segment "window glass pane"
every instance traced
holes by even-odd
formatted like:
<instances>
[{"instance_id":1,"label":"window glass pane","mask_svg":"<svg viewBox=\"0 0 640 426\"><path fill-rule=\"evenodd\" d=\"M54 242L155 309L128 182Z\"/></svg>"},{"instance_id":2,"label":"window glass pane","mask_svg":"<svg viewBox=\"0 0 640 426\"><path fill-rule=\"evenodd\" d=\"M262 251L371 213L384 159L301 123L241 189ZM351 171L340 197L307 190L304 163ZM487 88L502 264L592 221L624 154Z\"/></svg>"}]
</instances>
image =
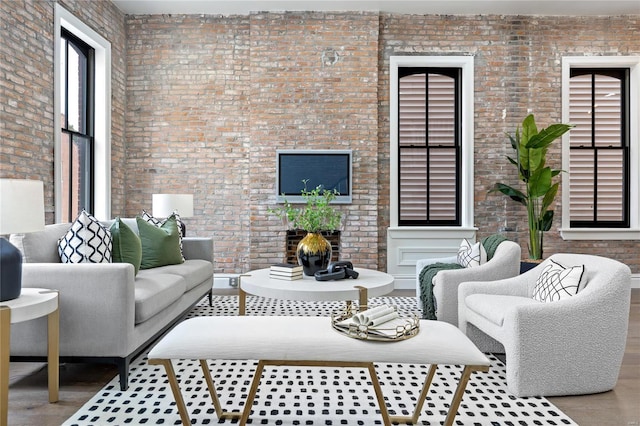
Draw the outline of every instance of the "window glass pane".
<instances>
[{"instance_id":1,"label":"window glass pane","mask_svg":"<svg viewBox=\"0 0 640 426\"><path fill-rule=\"evenodd\" d=\"M404 148L400 150L400 160L401 164L400 173L400 220L426 220L427 216L427 183L426 150L417 148Z\"/></svg>"},{"instance_id":2,"label":"window glass pane","mask_svg":"<svg viewBox=\"0 0 640 426\"><path fill-rule=\"evenodd\" d=\"M451 146L455 146L455 80L450 77L438 74L429 74L428 111L428 144L432 146L444 145Z\"/></svg>"},{"instance_id":3,"label":"window glass pane","mask_svg":"<svg viewBox=\"0 0 640 426\"><path fill-rule=\"evenodd\" d=\"M68 130L79 132L81 131L80 124L81 102L81 89L79 72L80 62L80 57L77 51L70 44L68 51L68 101Z\"/></svg>"},{"instance_id":4,"label":"window glass pane","mask_svg":"<svg viewBox=\"0 0 640 426\"><path fill-rule=\"evenodd\" d=\"M590 146L592 141L592 103L591 74L574 76L570 80L570 117L569 122L575 126L570 133L570 143L571 147L582 146Z\"/></svg>"},{"instance_id":5,"label":"window glass pane","mask_svg":"<svg viewBox=\"0 0 640 426\"><path fill-rule=\"evenodd\" d=\"M70 199L71 187L70 172L71 168L70 157L70 135L63 131L61 134L60 154L61 168L61 216L64 221L71 221L72 219L68 200Z\"/></svg>"},{"instance_id":6,"label":"window glass pane","mask_svg":"<svg viewBox=\"0 0 640 426\"><path fill-rule=\"evenodd\" d=\"M400 146L411 146L424 145L426 137L426 77L424 73L406 76L399 79L399 142Z\"/></svg>"},{"instance_id":7,"label":"window glass pane","mask_svg":"<svg viewBox=\"0 0 640 426\"><path fill-rule=\"evenodd\" d=\"M623 192L624 184L622 148L613 150L598 150L597 167L598 176L597 189L598 199L597 216L598 220L605 221L619 221L623 220Z\"/></svg>"},{"instance_id":8,"label":"window glass pane","mask_svg":"<svg viewBox=\"0 0 640 426\"><path fill-rule=\"evenodd\" d=\"M456 156L455 149L435 149L430 151L429 164L429 220L449 220L456 217L456 170L454 166L456 161Z\"/></svg>"},{"instance_id":9,"label":"window glass pane","mask_svg":"<svg viewBox=\"0 0 640 426\"><path fill-rule=\"evenodd\" d=\"M73 191L71 202L73 214L76 215L84 208L91 212L90 197L90 139L79 135L73 135L72 169Z\"/></svg>"},{"instance_id":10,"label":"window glass pane","mask_svg":"<svg viewBox=\"0 0 640 426\"><path fill-rule=\"evenodd\" d=\"M62 77L60 83L62 96L59 96L60 100L60 104L61 119L60 121L62 128L67 128L66 115L66 101L67 97L66 84L66 68L67 44L64 38L61 41L60 57L59 58L60 64L59 64L61 72L60 74Z\"/></svg>"},{"instance_id":11,"label":"window glass pane","mask_svg":"<svg viewBox=\"0 0 640 426\"><path fill-rule=\"evenodd\" d=\"M608 76L596 74L594 77L595 81L594 96L595 126L595 146L621 146L621 132L622 118L621 103L620 80L616 78Z\"/></svg>"}]
</instances>

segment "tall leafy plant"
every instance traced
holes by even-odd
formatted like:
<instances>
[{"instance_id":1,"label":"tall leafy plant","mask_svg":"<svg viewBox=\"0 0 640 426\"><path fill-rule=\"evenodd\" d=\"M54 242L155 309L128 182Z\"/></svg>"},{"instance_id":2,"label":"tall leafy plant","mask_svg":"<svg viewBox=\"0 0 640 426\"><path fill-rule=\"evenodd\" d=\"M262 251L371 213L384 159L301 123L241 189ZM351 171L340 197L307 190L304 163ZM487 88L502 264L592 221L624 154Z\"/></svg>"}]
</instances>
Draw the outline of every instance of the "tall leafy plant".
<instances>
[{"instance_id":1,"label":"tall leafy plant","mask_svg":"<svg viewBox=\"0 0 640 426\"><path fill-rule=\"evenodd\" d=\"M522 121L522 128L518 127L514 135L508 135L512 146L516 152L515 158L507 156L508 161L517 167L519 180L525 184L524 192L503 183L496 183L489 192L500 192L526 207L527 211L529 232L529 257L534 260L542 259L543 251L543 233L551 228L554 215L552 205L559 189L559 182L553 182L554 178L563 171L546 166L546 156L549 145L568 131L574 126L567 124L553 124L539 131L536 126L534 115L530 114Z\"/></svg>"}]
</instances>

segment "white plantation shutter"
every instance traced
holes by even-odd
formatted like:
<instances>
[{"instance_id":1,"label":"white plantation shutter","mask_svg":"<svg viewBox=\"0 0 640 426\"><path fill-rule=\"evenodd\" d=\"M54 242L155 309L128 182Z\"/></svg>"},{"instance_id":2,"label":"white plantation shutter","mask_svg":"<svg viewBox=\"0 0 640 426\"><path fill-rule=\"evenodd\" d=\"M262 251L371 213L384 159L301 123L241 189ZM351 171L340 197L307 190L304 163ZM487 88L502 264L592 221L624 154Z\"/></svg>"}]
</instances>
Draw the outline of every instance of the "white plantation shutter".
<instances>
[{"instance_id":1,"label":"white plantation shutter","mask_svg":"<svg viewBox=\"0 0 640 426\"><path fill-rule=\"evenodd\" d=\"M576 72L570 79L569 97L570 123L576 126L569 134L570 142L570 168L569 173L570 189L570 219L574 226L582 223L589 226L623 224L627 218L626 205L625 177L627 172L625 158L627 149L624 136L623 103L624 96L622 92L621 77L589 71Z\"/></svg>"},{"instance_id":2,"label":"white plantation shutter","mask_svg":"<svg viewBox=\"0 0 640 426\"><path fill-rule=\"evenodd\" d=\"M421 73L404 76L399 79L399 180L400 222L417 224L444 223L454 224L459 220L457 216L458 206L457 186L458 182L458 154L456 136L456 81L454 77L435 73Z\"/></svg>"}]
</instances>

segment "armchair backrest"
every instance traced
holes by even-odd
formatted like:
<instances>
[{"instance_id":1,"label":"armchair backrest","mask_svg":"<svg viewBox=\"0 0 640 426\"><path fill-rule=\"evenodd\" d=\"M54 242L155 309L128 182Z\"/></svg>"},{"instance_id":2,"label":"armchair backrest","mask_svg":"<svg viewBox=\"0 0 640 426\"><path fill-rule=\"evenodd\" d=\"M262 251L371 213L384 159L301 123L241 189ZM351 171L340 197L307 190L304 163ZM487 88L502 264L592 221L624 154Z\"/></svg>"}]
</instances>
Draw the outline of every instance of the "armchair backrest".
<instances>
[{"instance_id":1,"label":"armchair backrest","mask_svg":"<svg viewBox=\"0 0 640 426\"><path fill-rule=\"evenodd\" d=\"M529 271L531 273L531 278L528 283L529 295L532 295L537 276L549 261L552 260L566 267L584 265L585 269L582 279L586 283L581 291L577 293L574 297L587 298L600 298L605 297L628 308L630 302L631 276L630 268L626 265L616 260L604 257L584 254L562 253L558 253L551 256L539 265Z\"/></svg>"}]
</instances>

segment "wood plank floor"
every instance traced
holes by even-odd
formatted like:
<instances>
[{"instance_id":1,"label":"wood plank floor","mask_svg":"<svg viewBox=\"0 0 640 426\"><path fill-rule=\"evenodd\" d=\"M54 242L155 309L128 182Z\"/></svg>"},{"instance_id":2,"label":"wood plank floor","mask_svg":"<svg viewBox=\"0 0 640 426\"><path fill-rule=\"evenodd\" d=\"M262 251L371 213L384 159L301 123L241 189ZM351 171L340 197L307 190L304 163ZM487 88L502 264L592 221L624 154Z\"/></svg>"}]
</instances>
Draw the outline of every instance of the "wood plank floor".
<instances>
[{"instance_id":1,"label":"wood plank floor","mask_svg":"<svg viewBox=\"0 0 640 426\"><path fill-rule=\"evenodd\" d=\"M60 379L60 402L52 404L48 404L46 365L39 363L10 363L9 413L8 423L12 426L58 426L74 413L110 380L117 374L115 367L105 365L61 364ZM640 289L633 289L628 340L622 367L617 385L614 390L604 393L584 396L552 397L548 399L581 426L640 426ZM408 296L412 295L412 291L395 291L393 295Z\"/></svg>"}]
</instances>

